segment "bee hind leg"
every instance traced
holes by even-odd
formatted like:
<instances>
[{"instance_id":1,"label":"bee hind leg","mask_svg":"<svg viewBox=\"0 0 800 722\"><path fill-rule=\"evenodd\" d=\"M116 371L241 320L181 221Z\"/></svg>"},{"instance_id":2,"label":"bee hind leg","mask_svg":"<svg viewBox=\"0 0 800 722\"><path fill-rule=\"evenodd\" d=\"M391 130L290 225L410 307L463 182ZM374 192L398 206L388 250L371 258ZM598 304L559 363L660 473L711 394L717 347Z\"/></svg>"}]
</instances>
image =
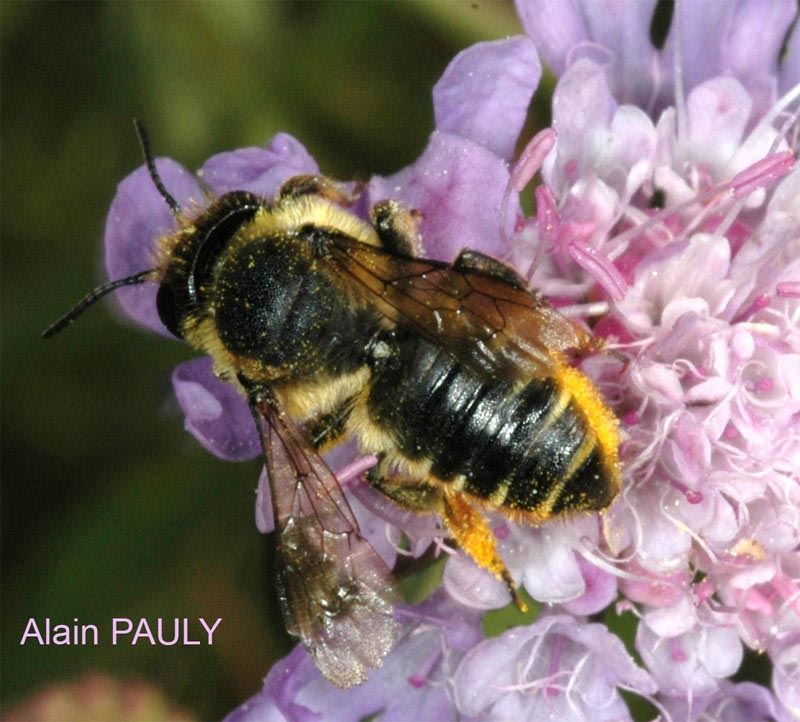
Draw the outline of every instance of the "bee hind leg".
<instances>
[{"instance_id":1,"label":"bee hind leg","mask_svg":"<svg viewBox=\"0 0 800 722\"><path fill-rule=\"evenodd\" d=\"M368 482L403 508L419 513L438 513L451 535L462 550L466 553L481 567L487 570L505 583L517 608L524 613L529 609L517 592L517 585L497 551L494 536L484 516L469 504L463 494L449 492L443 487L412 481L389 478L381 472L382 463L378 463L367 475Z\"/></svg>"},{"instance_id":2,"label":"bee hind leg","mask_svg":"<svg viewBox=\"0 0 800 722\"><path fill-rule=\"evenodd\" d=\"M461 493L444 493L444 510L442 517L448 529L460 547L481 567L489 571L506 584L515 605L522 612L528 611L528 607L517 591L517 585L509 571L497 552L494 536L484 516L472 506Z\"/></svg>"}]
</instances>

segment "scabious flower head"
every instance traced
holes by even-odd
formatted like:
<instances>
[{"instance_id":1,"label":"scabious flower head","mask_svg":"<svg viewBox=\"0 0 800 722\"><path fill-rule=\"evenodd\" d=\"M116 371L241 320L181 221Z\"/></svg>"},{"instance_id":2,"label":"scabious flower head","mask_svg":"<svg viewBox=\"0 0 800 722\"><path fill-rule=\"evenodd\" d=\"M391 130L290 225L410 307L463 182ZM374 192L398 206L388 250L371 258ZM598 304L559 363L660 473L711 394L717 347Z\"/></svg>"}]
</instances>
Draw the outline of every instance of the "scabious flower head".
<instances>
[{"instance_id":1,"label":"scabious flower head","mask_svg":"<svg viewBox=\"0 0 800 722\"><path fill-rule=\"evenodd\" d=\"M471 47L455 58L433 91L437 128L417 162L391 176L370 179L358 210L389 197L421 211L425 255L450 261L465 246L511 261L551 301L590 324L608 349L581 362L621 420L624 490L606 514L556 521L537 529L492 516L491 524L511 573L535 600L555 606L537 623L482 642L475 621L479 612L508 604L507 589L464 557L449 550L442 592L426 607L398 610L404 637L364 687L342 692L323 681L303 650L297 650L268 674L264 691L232 717L237 720L352 719L381 712L379 719L626 719L619 691L626 688L650 699L667 719L788 719L800 712L800 184L796 161L800 91L800 27L794 2L678 3L663 48L654 47L649 37L655 1L608 4L589 1L518 0L517 7L528 35ZM179 365L172 380L190 432L222 458L247 459L260 451L245 402L213 376L207 359ZM149 267L154 238L171 231L172 218L142 168L122 183L109 215L106 238L109 274L119 278ZM435 520L400 511L358 477L369 463L347 448L328 460L344 480L363 531L389 565L399 553L421 554L440 532ZM213 157L197 173L212 194L243 188L270 198L282 181L299 173L318 173L316 163L296 140L281 133L264 149L246 149ZM560 77L553 96L552 127L539 132L509 168L540 72L537 50ZM617 600L617 609L637 615L636 648L646 668L638 667L608 630L585 620ZM171 160L157 164L166 186L184 207L201 210L207 201L198 179ZM764 652L774 664L772 689L730 682L746 646ZM153 287L122 289L119 299L132 318L161 333ZM262 476L255 516L262 532L273 528L268 490ZM534 215L525 217L518 196L538 172ZM464 618L472 631L453 640L443 619ZM399 546L401 532L411 541L410 552Z\"/></svg>"}]
</instances>

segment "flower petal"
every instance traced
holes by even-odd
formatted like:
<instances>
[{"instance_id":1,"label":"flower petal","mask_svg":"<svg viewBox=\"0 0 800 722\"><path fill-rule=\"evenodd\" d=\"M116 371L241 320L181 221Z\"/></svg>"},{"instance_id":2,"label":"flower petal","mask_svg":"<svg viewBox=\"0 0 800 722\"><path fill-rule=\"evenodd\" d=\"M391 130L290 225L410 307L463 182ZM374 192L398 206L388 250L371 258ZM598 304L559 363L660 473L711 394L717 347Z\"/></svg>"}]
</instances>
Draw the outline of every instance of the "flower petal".
<instances>
[{"instance_id":1,"label":"flower petal","mask_svg":"<svg viewBox=\"0 0 800 722\"><path fill-rule=\"evenodd\" d=\"M639 0L633 3L623 3L593 0L516 0L517 8L524 27L550 67L561 76L579 51L590 52L600 47L612 54L604 69L617 101L625 103L633 103L649 111L653 100L657 78L657 52L650 40L650 27L656 0Z\"/></svg>"},{"instance_id":2,"label":"flower petal","mask_svg":"<svg viewBox=\"0 0 800 722\"><path fill-rule=\"evenodd\" d=\"M589 30L583 10L585 4L579 0L515 0L517 12L524 28L549 66L557 75L561 75L567 67L567 57L570 50L580 43L590 38Z\"/></svg>"},{"instance_id":3,"label":"flower petal","mask_svg":"<svg viewBox=\"0 0 800 722\"><path fill-rule=\"evenodd\" d=\"M422 212L421 230L425 256L450 261L464 248L471 248L503 259L508 252L507 245L501 236L501 211L504 195L510 180L509 170L504 161L490 151L462 137L437 131L432 134L427 147L416 163L389 177L373 177L368 186L369 204L386 199L398 200ZM517 196L514 192L504 224L507 233L511 232L518 208Z\"/></svg>"},{"instance_id":4,"label":"flower petal","mask_svg":"<svg viewBox=\"0 0 800 722\"><path fill-rule=\"evenodd\" d=\"M572 614L582 616L594 614L606 608L615 598L617 594L617 579L614 575L599 568L582 557L577 555L577 560L585 585L585 591L583 595L573 600L564 603L564 608Z\"/></svg>"},{"instance_id":5,"label":"flower petal","mask_svg":"<svg viewBox=\"0 0 800 722\"><path fill-rule=\"evenodd\" d=\"M176 230L176 221L151 179L144 164L120 182L107 217L105 231L105 261L109 279L119 279L153 267L157 239ZM169 158L158 158L156 163L159 174L166 188L186 212L190 213L202 205L204 197L196 178L181 165ZM157 288L152 282L117 290L116 298L126 313L138 322L163 335L172 337L160 320L155 304Z\"/></svg>"},{"instance_id":6,"label":"flower petal","mask_svg":"<svg viewBox=\"0 0 800 722\"><path fill-rule=\"evenodd\" d=\"M443 578L443 586L450 596L464 606L475 609L498 609L507 605L511 600L510 595L506 587L489 572L477 566L474 561L462 555L454 555L446 563Z\"/></svg>"},{"instance_id":7,"label":"flower petal","mask_svg":"<svg viewBox=\"0 0 800 722\"><path fill-rule=\"evenodd\" d=\"M215 193L220 194L236 190L245 190L266 198L272 198L278 188L283 182L296 175L319 173L319 167L302 144L289 134L279 132L269 143L266 148L250 147L218 154L207 160L198 173Z\"/></svg>"},{"instance_id":8,"label":"flower petal","mask_svg":"<svg viewBox=\"0 0 800 722\"><path fill-rule=\"evenodd\" d=\"M461 712L481 720L522 719L535 721L548 719L569 720L620 720L628 717L616 686L624 686L645 694L655 692L655 685L649 675L635 664L625 650L621 641L600 624L584 624L567 615L545 616L531 626L514 628L497 637L484 641L468 652L457 669L454 680L456 701Z\"/></svg>"},{"instance_id":9,"label":"flower petal","mask_svg":"<svg viewBox=\"0 0 800 722\"><path fill-rule=\"evenodd\" d=\"M533 43L525 35L503 40L479 43L464 50L453 59L433 90L434 113L437 129L467 138L508 160L512 158L516 142L524 124L530 102L541 76L541 66Z\"/></svg>"},{"instance_id":10,"label":"flower petal","mask_svg":"<svg viewBox=\"0 0 800 722\"><path fill-rule=\"evenodd\" d=\"M789 38L787 42L785 54L781 62L780 75L780 93L786 93L793 89L800 81L800 23L796 22Z\"/></svg>"},{"instance_id":11,"label":"flower petal","mask_svg":"<svg viewBox=\"0 0 800 722\"><path fill-rule=\"evenodd\" d=\"M260 444L250 411L245 400L236 390L232 384L224 383L213 374L211 358L201 358L179 364L173 372L172 379L174 392L185 415L185 428L208 450L216 456L228 460L243 460L257 457L261 452Z\"/></svg>"}]
</instances>

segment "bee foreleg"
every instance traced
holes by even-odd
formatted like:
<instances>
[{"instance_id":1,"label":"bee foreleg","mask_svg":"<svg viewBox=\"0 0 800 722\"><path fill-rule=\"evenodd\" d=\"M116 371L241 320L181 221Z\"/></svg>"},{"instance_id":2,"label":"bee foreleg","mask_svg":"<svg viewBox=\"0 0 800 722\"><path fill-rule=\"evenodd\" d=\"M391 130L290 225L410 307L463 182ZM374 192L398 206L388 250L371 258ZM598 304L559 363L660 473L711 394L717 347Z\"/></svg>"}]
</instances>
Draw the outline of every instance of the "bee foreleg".
<instances>
[{"instance_id":1,"label":"bee foreleg","mask_svg":"<svg viewBox=\"0 0 800 722\"><path fill-rule=\"evenodd\" d=\"M463 494L445 492L443 496L443 509L442 518L448 530L461 548L481 567L488 570L507 585L513 601L519 610L523 612L527 611L527 606L517 592L517 586L512 576L497 552L494 536L484 516L469 504Z\"/></svg>"},{"instance_id":2,"label":"bee foreleg","mask_svg":"<svg viewBox=\"0 0 800 722\"><path fill-rule=\"evenodd\" d=\"M375 204L370 211L370 218L373 225L386 250L403 256L410 257L421 255L421 241L418 226L421 216L418 211L408 209L396 201L384 200Z\"/></svg>"}]
</instances>

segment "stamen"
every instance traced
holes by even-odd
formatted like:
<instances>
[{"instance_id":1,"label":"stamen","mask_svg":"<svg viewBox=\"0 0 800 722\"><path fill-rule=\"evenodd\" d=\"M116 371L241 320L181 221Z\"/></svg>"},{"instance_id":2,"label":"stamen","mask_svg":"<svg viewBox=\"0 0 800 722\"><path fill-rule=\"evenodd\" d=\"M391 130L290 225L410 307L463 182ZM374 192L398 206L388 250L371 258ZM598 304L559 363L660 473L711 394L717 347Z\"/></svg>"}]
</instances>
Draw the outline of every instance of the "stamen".
<instances>
[{"instance_id":1,"label":"stamen","mask_svg":"<svg viewBox=\"0 0 800 722\"><path fill-rule=\"evenodd\" d=\"M746 320L770 305L770 296L762 294L756 297L752 303L741 313L733 319L732 323L736 324Z\"/></svg>"},{"instance_id":2,"label":"stamen","mask_svg":"<svg viewBox=\"0 0 800 722\"><path fill-rule=\"evenodd\" d=\"M416 689L423 687L428 677L442 655L442 650L438 647L434 647L432 651L429 655L423 662L414 674L410 676L407 680L410 685Z\"/></svg>"},{"instance_id":3,"label":"stamen","mask_svg":"<svg viewBox=\"0 0 800 722\"><path fill-rule=\"evenodd\" d=\"M546 128L535 135L527 145L513 167L502 199L499 218L501 239L507 244L506 222L512 190L521 193L541 167L546 157L552 149L556 141L556 132L551 128ZM515 227L515 232L519 232L519 228Z\"/></svg>"},{"instance_id":4,"label":"stamen","mask_svg":"<svg viewBox=\"0 0 800 722\"><path fill-rule=\"evenodd\" d=\"M554 640L548 667L548 680L552 680L556 678L560 667L561 658L564 650L565 642L563 635L556 635ZM548 682L544 689L545 696L555 696L558 692L559 688Z\"/></svg>"},{"instance_id":5,"label":"stamen","mask_svg":"<svg viewBox=\"0 0 800 722\"><path fill-rule=\"evenodd\" d=\"M776 291L777 296L783 298L800 298L800 281L793 282L782 282L777 284Z\"/></svg>"},{"instance_id":6,"label":"stamen","mask_svg":"<svg viewBox=\"0 0 800 722\"><path fill-rule=\"evenodd\" d=\"M686 112L683 75L683 34L682 29L683 16L681 0L675 0L675 4L673 20L674 36L674 54L673 63L675 102L678 146L682 147L687 135Z\"/></svg>"},{"instance_id":7,"label":"stamen","mask_svg":"<svg viewBox=\"0 0 800 722\"><path fill-rule=\"evenodd\" d=\"M702 493L688 488L685 484L675 479L670 479L670 484L684 496L689 504L693 505L702 502L704 498Z\"/></svg>"},{"instance_id":8,"label":"stamen","mask_svg":"<svg viewBox=\"0 0 800 722\"><path fill-rule=\"evenodd\" d=\"M621 301L625 296L628 290L628 285L621 273L605 255L590 246L574 242L569 244L567 250L572 259L586 271L591 274L614 301Z\"/></svg>"},{"instance_id":9,"label":"stamen","mask_svg":"<svg viewBox=\"0 0 800 722\"><path fill-rule=\"evenodd\" d=\"M376 465L378 461L377 457L373 455L363 455L354 460L337 471L335 475L341 486L344 486L354 479L361 476L365 472Z\"/></svg>"},{"instance_id":10,"label":"stamen","mask_svg":"<svg viewBox=\"0 0 800 722\"><path fill-rule=\"evenodd\" d=\"M763 132L767 128L771 126L779 114L796 100L800 97L800 83L798 83L779 99L761 119L754 129L750 133L742 145L748 143L752 137ZM778 137L783 137L783 131Z\"/></svg>"},{"instance_id":11,"label":"stamen","mask_svg":"<svg viewBox=\"0 0 800 722\"><path fill-rule=\"evenodd\" d=\"M556 132L551 128L546 128L534 136L526 146L513 168L511 175L511 180L516 191L521 193L542 166L547 156L555 145L556 139Z\"/></svg>"},{"instance_id":12,"label":"stamen","mask_svg":"<svg viewBox=\"0 0 800 722\"><path fill-rule=\"evenodd\" d=\"M736 174L730 182L730 186L733 190L733 197L737 199L748 195L754 191L771 185L791 171L795 163L794 155L789 151L782 151L768 156L758 161Z\"/></svg>"},{"instance_id":13,"label":"stamen","mask_svg":"<svg viewBox=\"0 0 800 722\"><path fill-rule=\"evenodd\" d=\"M530 282L540 261L546 245L553 234L558 223L558 214L556 202L552 192L546 185L540 185L534 192L536 203L536 224L539 240L532 259L525 274L525 278Z\"/></svg>"}]
</instances>

